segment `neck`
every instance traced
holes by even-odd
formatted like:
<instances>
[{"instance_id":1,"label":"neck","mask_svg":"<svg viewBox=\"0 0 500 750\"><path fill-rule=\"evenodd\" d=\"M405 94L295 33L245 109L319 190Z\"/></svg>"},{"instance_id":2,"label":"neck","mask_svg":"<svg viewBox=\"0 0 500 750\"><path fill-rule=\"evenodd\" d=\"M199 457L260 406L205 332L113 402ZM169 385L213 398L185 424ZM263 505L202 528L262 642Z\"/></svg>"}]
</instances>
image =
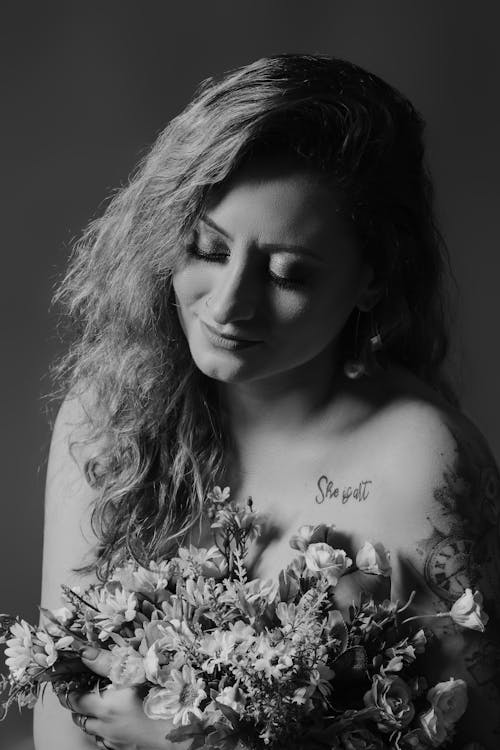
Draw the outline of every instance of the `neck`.
<instances>
[{"instance_id":1,"label":"neck","mask_svg":"<svg viewBox=\"0 0 500 750\"><path fill-rule=\"evenodd\" d=\"M332 358L331 349L306 364L292 370L262 379L243 383L226 383L220 385L223 400L226 405L233 434L280 433L292 430L303 429L314 424L345 384L345 378L341 366Z\"/></svg>"}]
</instances>

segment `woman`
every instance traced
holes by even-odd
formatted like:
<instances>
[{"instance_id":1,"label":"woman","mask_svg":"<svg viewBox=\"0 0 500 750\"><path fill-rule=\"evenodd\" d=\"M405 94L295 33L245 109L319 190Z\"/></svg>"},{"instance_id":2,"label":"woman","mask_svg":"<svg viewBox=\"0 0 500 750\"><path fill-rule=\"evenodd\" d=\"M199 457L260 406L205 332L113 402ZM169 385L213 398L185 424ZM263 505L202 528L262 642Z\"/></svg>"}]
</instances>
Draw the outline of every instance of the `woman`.
<instances>
[{"instance_id":1,"label":"woman","mask_svg":"<svg viewBox=\"0 0 500 750\"><path fill-rule=\"evenodd\" d=\"M431 184L423 163L422 120L407 100L383 81L350 63L321 56L285 55L264 59L203 85L188 108L170 123L128 185L115 196L102 218L91 225L76 249L58 296L77 323L77 340L60 368L66 396L56 421L48 469L42 603L55 608L61 581L90 582L131 553L141 561L166 553L172 541L189 538L202 545L208 534L202 503L212 485L230 486L233 499L243 503L249 495L270 520L269 533L253 559L255 575L272 576L291 559L287 539L301 524L335 523L340 546L356 550L365 538L382 542L393 556L393 595L403 598L416 588L415 610L440 611L468 587L480 587L491 619L486 634L437 629L437 656L429 667L430 680L464 677L469 684L470 706L461 724L460 747L472 738L493 749L499 729L495 708L500 696L495 661L498 657L499 481L497 468L483 437L463 414L441 371L447 348L443 294L445 255L433 218ZM36 750L63 748L165 748L170 723L146 718L137 692L127 688L102 695L72 693L62 707L50 694L35 711ZM106 672L106 653L86 653L86 664L100 674Z\"/></svg>"}]
</instances>

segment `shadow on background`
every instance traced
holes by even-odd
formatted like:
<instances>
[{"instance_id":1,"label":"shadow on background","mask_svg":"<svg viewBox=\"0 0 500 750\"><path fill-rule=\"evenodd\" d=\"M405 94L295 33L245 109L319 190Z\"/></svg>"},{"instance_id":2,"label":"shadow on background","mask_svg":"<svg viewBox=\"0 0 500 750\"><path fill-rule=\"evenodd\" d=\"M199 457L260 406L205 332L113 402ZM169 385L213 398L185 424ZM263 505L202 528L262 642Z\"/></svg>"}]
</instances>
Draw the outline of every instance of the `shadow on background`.
<instances>
[{"instance_id":1,"label":"shadow on background","mask_svg":"<svg viewBox=\"0 0 500 750\"><path fill-rule=\"evenodd\" d=\"M2 477L4 511L0 542L1 609L36 621L40 582L44 471L50 431L40 398L51 388L45 374L58 351L55 315L48 312L52 289L63 270L72 240L129 172L165 123L187 103L200 80L267 54L288 51L321 52L347 58L382 76L409 96L428 121L429 162L434 173L442 228L450 249L460 294L454 332L456 380L466 411L484 432L497 456L500 452L500 435L497 379L500 371L499 352L492 342L494 321L498 320L497 200L499 108L495 70L498 66L497 21L493 4L476 4L474 14L469 4L401 1L369 2L265 0L166 3L157 1L89 0L78 2L14 3L3 4L2 68L6 81L3 98L2 170L4 179L2 239ZM31 712L20 718L13 712L0 727L1 750L30 750Z\"/></svg>"}]
</instances>

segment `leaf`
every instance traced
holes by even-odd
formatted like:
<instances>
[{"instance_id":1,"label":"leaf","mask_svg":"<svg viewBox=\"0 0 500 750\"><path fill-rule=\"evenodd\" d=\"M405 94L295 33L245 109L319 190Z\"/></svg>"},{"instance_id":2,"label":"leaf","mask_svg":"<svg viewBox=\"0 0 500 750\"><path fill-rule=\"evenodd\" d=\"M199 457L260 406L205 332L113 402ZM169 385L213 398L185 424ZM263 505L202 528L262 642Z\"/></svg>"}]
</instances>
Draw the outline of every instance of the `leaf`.
<instances>
[{"instance_id":1,"label":"leaf","mask_svg":"<svg viewBox=\"0 0 500 750\"><path fill-rule=\"evenodd\" d=\"M197 735L193 740L189 750L197 750L197 748L205 748L206 746L206 740L205 736L199 735Z\"/></svg>"},{"instance_id":2,"label":"leaf","mask_svg":"<svg viewBox=\"0 0 500 750\"><path fill-rule=\"evenodd\" d=\"M75 642L78 647L84 647L96 645L91 643L80 633L76 632L72 630L62 623L53 615L51 611L40 606L39 609L42 614L51 622L56 625L64 632L68 635L72 636Z\"/></svg>"},{"instance_id":3,"label":"leaf","mask_svg":"<svg viewBox=\"0 0 500 750\"><path fill-rule=\"evenodd\" d=\"M108 634L109 638L116 644L120 646L125 647L129 645L128 641L119 634L112 631L111 630ZM132 633L130 637L134 636L133 635Z\"/></svg>"},{"instance_id":4,"label":"leaf","mask_svg":"<svg viewBox=\"0 0 500 750\"><path fill-rule=\"evenodd\" d=\"M339 641L340 643L340 650L342 654L346 649L348 638L348 629L342 614L339 610L331 610L328 615L329 636Z\"/></svg>"},{"instance_id":5,"label":"leaf","mask_svg":"<svg viewBox=\"0 0 500 750\"><path fill-rule=\"evenodd\" d=\"M239 741L239 736L237 732L221 724L217 724L215 731L210 732L207 737L207 743L208 747L214 746L220 750L235 750Z\"/></svg>"},{"instance_id":6,"label":"leaf","mask_svg":"<svg viewBox=\"0 0 500 750\"><path fill-rule=\"evenodd\" d=\"M199 747L201 747L205 744L206 734L208 729L203 720L201 720L191 712L188 713L189 721L188 725L183 725L170 731L165 737L165 739L175 742L182 742L191 738L194 739L189 750L194 750Z\"/></svg>"},{"instance_id":7,"label":"leaf","mask_svg":"<svg viewBox=\"0 0 500 750\"><path fill-rule=\"evenodd\" d=\"M70 587L65 584L61 584L61 587L65 595L72 603L76 604L75 599L79 602L84 604L85 606L90 608L97 612L99 611L98 609L88 602L81 596L78 594Z\"/></svg>"},{"instance_id":8,"label":"leaf","mask_svg":"<svg viewBox=\"0 0 500 750\"><path fill-rule=\"evenodd\" d=\"M236 548L233 552L234 559L236 564L235 566L238 579L241 584L245 584L247 581L247 573L245 565L244 565L242 556L241 556Z\"/></svg>"},{"instance_id":9,"label":"leaf","mask_svg":"<svg viewBox=\"0 0 500 750\"><path fill-rule=\"evenodd\" d=\"M297 578L287 573L286 570L282 570L279 575L279 593L280 601L289 602L293 601L300 590L300 585Z\"/></svg>"},{"instance_id":10,"label":"leaf","mask_svg":"<svg viewBox=\"0 0 500 750\"><path fill-rule=\"evenodd\" d=\"M240 717L238 713L228 705L218 702L220 701L215 700L216 705L222 713L228 720L233 728L236 729L238 728L240 721Z\"/></svg>"}]
</instances>

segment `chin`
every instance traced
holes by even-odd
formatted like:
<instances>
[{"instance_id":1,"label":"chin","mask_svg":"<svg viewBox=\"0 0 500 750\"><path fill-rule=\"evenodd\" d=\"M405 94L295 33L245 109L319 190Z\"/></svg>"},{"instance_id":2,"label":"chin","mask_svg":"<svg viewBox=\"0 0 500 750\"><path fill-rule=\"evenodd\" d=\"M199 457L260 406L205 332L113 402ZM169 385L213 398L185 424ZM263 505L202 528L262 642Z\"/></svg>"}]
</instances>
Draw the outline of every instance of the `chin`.
<instances>
[{"instance_id":1,"label":"chin","mask_svg":"<svg viewBox=\"0 0 500 750\"><path fill-rule=\"evenodd\" d=\"M239 361L233 356L208 354L207 352L199 353L191 353L195 364L200 371L209 378L226 383L238 383L253 378L249 368L243 362Z\"/></svg>"}]
</instances>

